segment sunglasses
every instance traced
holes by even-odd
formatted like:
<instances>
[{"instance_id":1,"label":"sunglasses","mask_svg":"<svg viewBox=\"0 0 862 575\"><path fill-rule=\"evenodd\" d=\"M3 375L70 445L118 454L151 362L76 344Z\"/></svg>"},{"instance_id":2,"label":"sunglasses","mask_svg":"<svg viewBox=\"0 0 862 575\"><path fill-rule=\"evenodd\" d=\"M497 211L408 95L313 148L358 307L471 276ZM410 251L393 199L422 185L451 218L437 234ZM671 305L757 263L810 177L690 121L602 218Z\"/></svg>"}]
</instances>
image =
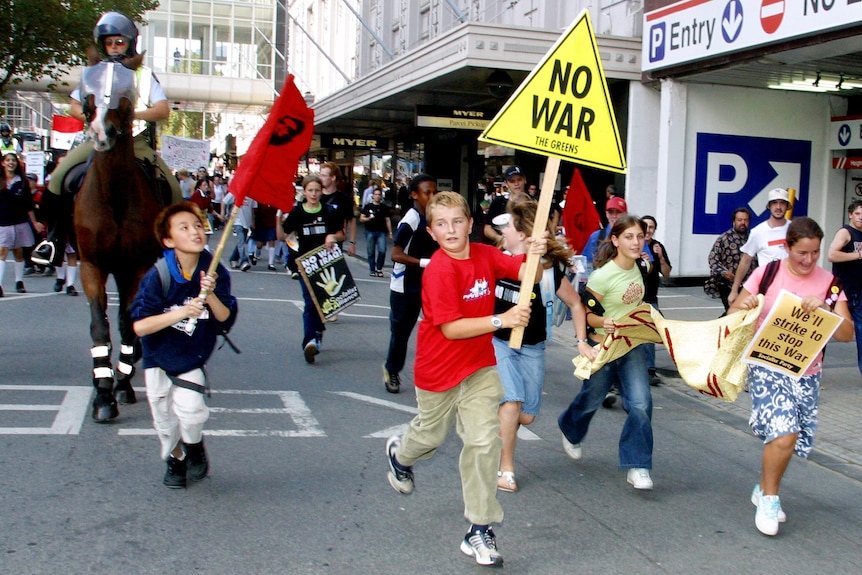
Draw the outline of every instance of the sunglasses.
<instances>
[{"instance_id":1,"label":"sunglasses","mask_svg":"<svg viewBox=\"0 0 862 575\"><path fill-rule=\"evenodd\" d=\"M103 41L105 47L111 47L115 46L120 47L126 46L129 42L125 38L121 38L117 39L108 38Z\"/></svg>"}]
</instances>

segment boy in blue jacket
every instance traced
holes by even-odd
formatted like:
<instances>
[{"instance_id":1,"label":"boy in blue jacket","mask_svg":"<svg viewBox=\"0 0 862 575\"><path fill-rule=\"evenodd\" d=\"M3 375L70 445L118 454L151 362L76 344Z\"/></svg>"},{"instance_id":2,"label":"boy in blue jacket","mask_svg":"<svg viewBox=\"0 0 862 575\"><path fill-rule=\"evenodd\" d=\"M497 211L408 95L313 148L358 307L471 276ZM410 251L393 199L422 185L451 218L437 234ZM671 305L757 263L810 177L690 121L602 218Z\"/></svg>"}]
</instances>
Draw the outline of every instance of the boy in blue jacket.
<instances>
[{"instance_id":1,"label":"boy in blue jacket","mask_svg":"<svg viewBox=\"0 0 862 575\"><path fill-rule=\"evenodd\" d=\"M195 205L188 201L167 207L158 217L154 225L158 241L165 247L162 270L167 269L171 278L165 277L158 264L144 276L130 311L135 333L141 338L146 389L155 427L161 443L161 456L168 462L163 484L170 488L185 488L187 479L194 481L202 480L208 474L208 462L202 438L203 425L208 418L209 412L204 399L206 388L205 363L215 346L217 335L230 329L236 318L237 304L230 291L230 275L223 266L218 265L216 277L209 277L206 273L213 256L207 251L203 217ZM198 296L203 290L207 293L205 299Z\"/></svg>"}]
</instances>

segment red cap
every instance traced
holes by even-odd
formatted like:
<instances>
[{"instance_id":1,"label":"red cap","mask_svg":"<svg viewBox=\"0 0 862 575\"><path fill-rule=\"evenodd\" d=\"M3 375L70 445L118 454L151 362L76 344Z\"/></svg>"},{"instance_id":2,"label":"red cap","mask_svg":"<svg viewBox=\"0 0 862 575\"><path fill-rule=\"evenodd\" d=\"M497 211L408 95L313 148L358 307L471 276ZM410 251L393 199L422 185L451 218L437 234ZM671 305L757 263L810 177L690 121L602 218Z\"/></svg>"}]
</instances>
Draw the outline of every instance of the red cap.
<instances>
[{"instance_id":1,"label":"red cap","mask_svg":"<svg viewBox=\"0 0 862 575\"><path fill-rule=\"evenodd\" d=\"M616 196L613 196L607 200L605 211L616 210L627 214L627 205L624 199Z\"/></svg>"}]
</instances>

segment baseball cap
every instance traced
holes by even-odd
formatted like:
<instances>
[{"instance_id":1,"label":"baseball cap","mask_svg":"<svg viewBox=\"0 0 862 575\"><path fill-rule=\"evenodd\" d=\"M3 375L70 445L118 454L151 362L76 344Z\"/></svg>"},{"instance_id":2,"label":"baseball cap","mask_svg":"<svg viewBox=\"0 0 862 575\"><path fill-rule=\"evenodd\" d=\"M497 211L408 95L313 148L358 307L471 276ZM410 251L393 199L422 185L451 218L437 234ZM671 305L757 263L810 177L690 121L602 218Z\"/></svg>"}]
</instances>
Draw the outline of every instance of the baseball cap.
<instances>
[{"instance_id":1,"label":"baseball cap","mask_svg":"<svg viewBox=\"0 0 862 575\"><path fill-rule=\"evenodd\" d=\"M622 198L615 196L613 196L607 200L605 211L616 210L627 214L627 206L626 201Z\"/></svg>"},{"instance_id":2,"label":"baseball cap","mask_svg":"<svg viewBox=\"0 0 862 575\"><path fill-rule=\"evenodd\" d=\"M27 173L26 176L27 179L33 181L38 181L38 175L33 173Z\"/></svg>"},{"instance_id":3,"label":"baseball cap","mask_svg":"<svg viewBox=\"0 0 862 575\"><path fill-rule=\"evenodd\" d=\"M508 213L503 213L496 216L492 219L492 225L499 227L505 227L511 220L511 215Z\"/></svg>"},{"instance_id":4,"label":"baseball cap","mask_svg":"<svg viewBox=\"0 0 862 575\"><path fill-rule=\"evenodd\" d=\"M768 192L768 203L771 203L773 201L777 201L782 200L789 203L790 202L788 190L781 188L774 188Z\"/></svg>"},{"instance_id":5,"label":"baseball cap","mask_svg":"<svg viewBox=\"0 0 862 575\"><path fill-rule=\"evenodd\" d=\"M517 175L524 175L520 167L516 165L507 168L504 172L504 180L508 181Z\"/></svg>"}]
</instances>

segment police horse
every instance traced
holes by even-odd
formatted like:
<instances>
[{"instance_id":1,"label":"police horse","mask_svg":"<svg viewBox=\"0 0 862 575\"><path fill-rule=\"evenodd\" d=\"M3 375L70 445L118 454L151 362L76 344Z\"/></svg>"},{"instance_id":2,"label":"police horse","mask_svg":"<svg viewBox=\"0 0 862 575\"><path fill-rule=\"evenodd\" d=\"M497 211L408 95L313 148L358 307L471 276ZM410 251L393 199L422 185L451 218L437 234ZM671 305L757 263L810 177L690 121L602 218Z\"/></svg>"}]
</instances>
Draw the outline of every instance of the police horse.
<instances>
[{"instance_id":1,"label":"police horse","mask_svg":"<svg viewBox=\"0 0 862 575\"><path fill-rule=\"evenodd\" d=\"M80 264L81 281L91 310L90 334L92 339L93 381L96 393L91 416L98 422L105 422L119 416L118 403L136 403L136 396L131 384L135 364L141 353L129 315L129 308L143 276L163 252L154 236L153 223L160 210L169 203L170 195L158 186L150 168L149 175L137 162L134 152L133 130L134 110L137 97L135 70L141 65L143 54L117 61L96 62L91 51L90 64L82 73L80 92L87 133L94 143L92 159L75 200L74 227ZM106 283L109 275L113 275L119 298L119 329L121 344L116 376L112 367L110 326L108 320Z\"/></svg>"}]
</instances>

